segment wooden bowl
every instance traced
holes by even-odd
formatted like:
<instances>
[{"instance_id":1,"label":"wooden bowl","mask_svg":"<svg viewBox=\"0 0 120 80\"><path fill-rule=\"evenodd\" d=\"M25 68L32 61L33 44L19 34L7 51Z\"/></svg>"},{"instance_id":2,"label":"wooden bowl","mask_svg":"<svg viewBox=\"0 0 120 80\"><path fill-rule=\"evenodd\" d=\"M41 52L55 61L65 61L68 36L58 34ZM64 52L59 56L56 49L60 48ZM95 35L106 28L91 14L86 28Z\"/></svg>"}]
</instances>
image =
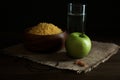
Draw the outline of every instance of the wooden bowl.
<instances>
[{"instance_id":1,"label":"wooden bowl","mask_svg":"<svg viewBox=\"0 0 120 80\"><path fill-rule=\"evenodd\" d=\"M28 34L26 29L25 31L24 36L24 44L25 48L31 51L39 52L48 53L55 52L60 50L65 47L65 42L67 34L66 31L63 32L59 34L51 35L37 35L29 33Z\"/></svg>"}]
</instances>

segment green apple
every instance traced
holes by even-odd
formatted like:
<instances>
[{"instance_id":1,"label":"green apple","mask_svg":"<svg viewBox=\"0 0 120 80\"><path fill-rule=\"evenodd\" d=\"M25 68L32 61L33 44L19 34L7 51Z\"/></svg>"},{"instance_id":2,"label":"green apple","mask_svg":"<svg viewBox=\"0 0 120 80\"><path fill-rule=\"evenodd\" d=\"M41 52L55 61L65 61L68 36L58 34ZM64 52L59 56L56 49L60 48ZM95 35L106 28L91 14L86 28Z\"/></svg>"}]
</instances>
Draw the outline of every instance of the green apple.
<instances>
[{"instance_id":1,"label":"green apple","mask_svg":"<svg viewBox=\"0 0 120 80\"><path fill-rule=\"evenodd\" d=\"M91 49L91 41L89 37L84 33L76 32L72 32L74 33L70 33L67 38L65 42L65 46L67 53L67 55L72 57L73 58L82 58L88 55Z\"/></svg>"}]
</instances>

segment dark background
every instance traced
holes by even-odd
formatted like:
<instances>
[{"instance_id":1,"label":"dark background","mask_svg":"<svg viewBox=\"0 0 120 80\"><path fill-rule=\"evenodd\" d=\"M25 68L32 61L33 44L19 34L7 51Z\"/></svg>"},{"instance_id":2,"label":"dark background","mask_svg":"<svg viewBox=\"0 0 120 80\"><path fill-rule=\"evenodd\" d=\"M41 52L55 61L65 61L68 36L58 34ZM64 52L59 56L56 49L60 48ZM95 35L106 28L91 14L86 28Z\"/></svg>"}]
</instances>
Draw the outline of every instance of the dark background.
<instances>
[{"instance_id":1,"label":"dark background","mask_svg":"<svg viewBox=\"0 0 120 80\"><path fill-rule=\"evenodd\" d=\"M66 78L70 79L74 79L95 80L120 80L119 78L120 68L120 55L119 53L116 55L110 60L104 64L102 64L94 70L84 75L74 75L68 72L69 73L62 71L54 72L54 69L50 74L48 70L52 71L52 69L48 69L44 67L46 66L41 67L37 67L41 65L39 65L33 62L28 61L24 59L23 60L19 58L3 55L1 53L1 49L15 44L22 41L22 34L25 28L33 26L40 22L50 22L62 28L66 29L67 13L67 3L72 1L68 0L54 0L56 1L48 0L30 1L26 0L22 1L15 0L15 1L10 0L8 1L5 0L0 2L0 80L4 80L2 78L8 80L12 77L12 80L21 79L25 79L30 80L40 78L38 79L44 78L48 80L47 78L55 79L66 79ZM115 43L120 45L120 21L119 2L115 2L118 0L86 0L85 2L87 6L87 12L86 33L91 39L102 40L106 40L107 42L111 41ZM43 68L42 72L39 72L42 70L36 70L40 68ZM77 2L76 0L73 1ZM36 67L33 65L38 66ZM34 69L34 68L35 68L35 72Z\"/></svg>"},{"instance_id":2,"label":"dark background","mask_svg":"<svg viewBox=\"0 0 120 80\"><path fill-rule=\"evenodd\" d=\"M40 0L42 1L5 1L0 3L0 26L0 32L3 33L5 32L10 35L12 32L12 34L22 33L25 28L33 26L39 23L40 22L50 22L64 29L66 29L66 25L67 17L66 18L67 10L67 3L72 1L68 0L69 1L65 0L63 1L61 0L51 1L43 0L45 1ZM84 1L87 6L87 15L86 30L86 34L87 34L92 37L97 37L101 36L106 37L119 37L120 34L119 29L119 23L120 25L119 18L120 16L118 10L119 12L119 6L117 2L111 0L107 1L97 0L93 0L87 1L88 0ZM2 38L8 37L4 34L0 34L2 35L1 39ZM12 36L14 37L14 35L11 35Z\"/></svg>"}]
</instances>

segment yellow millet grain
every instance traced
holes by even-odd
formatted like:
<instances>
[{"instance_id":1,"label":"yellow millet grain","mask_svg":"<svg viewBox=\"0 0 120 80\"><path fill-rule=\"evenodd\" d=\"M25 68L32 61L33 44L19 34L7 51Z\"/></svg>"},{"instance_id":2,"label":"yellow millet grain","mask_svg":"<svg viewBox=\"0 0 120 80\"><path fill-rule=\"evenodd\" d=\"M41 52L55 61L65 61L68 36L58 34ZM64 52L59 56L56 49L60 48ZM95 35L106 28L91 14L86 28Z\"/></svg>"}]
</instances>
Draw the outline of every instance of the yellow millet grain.
<instances>
[{"instance_id":1,"label":"yellow millet grain","mask_svg":"<svg viewBox=\"0 0 120 80\"><path fill-rule=\"evenodd\" d=\"M39 23L39 24L33 27L31 27L33 28L29 30L28 33L39 35L49 35L58 34L62 32L62 30L53 24L51 23L42 22L44 23Z\"/></svg>"}]
</instances>

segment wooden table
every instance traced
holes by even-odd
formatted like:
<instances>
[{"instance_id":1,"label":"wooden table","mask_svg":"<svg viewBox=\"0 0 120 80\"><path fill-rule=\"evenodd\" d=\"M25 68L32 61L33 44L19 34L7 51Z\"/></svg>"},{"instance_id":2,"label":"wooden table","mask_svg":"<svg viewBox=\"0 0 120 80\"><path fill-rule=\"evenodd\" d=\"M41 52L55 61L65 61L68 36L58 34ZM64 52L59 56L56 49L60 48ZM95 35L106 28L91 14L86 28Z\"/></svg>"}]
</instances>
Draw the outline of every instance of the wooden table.
<instances>
[{"instance_id":1,"label":"wooden table","mask_svg":"<svg viewBox=\"0 0 120 80\"><path fill-rule=\"evenodd\" d=\"M28 60L21 58L19 58L2 54L2 52L0 52L0 80L120 80L120 50L118 53L112 56L109 60L102 64L101 64L97 67L91 71L87 73L83 74L77 74L73 72L69 71L65 71L52 68L53 67L48 67L35 63L32 62ZM0 42L0 47L1 49L7 47L11 45L17 44L20 40L17 38L19 37L14 34L6 34L4 38L2 35L2 40ZM99 37L97 38L93 38L91 39L97 40L111 42L113 42L119 45L120 45L120 39L118 38L107 38ZM9 36L13 36L14 37L9 37Z\"/></svg>"}]
</instances>

